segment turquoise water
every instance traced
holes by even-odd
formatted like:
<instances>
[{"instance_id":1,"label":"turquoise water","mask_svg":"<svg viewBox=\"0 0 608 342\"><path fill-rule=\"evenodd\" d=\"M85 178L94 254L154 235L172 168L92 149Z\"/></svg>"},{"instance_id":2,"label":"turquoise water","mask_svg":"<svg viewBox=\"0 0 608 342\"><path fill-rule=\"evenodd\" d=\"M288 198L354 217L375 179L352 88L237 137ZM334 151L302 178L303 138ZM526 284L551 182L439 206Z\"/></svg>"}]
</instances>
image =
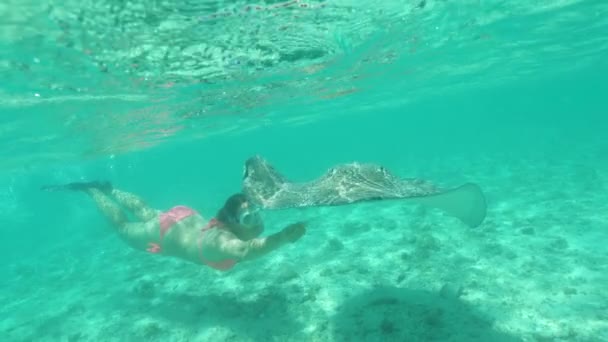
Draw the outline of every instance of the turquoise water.
<instances>
[{"instance_id":1,"label":"turquoise water","mask_svg":"<svg viewBox=\"0 0 608 342\"><path fill-rule=\"evenodd\" d=\"M608 341L608 209L608 152L606 104L608 65L608 5L601 1L426 1L331 1L250 3L245 1L87 1L43 2L9 1L0 5L0 222L4 260L0 269L0 337L7 341ZM488 199L488 214L481 227L471 228L441 212L394 201L263 212L269 234L298 219L310 221L307 234L296 243L225 273L173 259L153 256L133 250L120 240L89 198L80 193L49 193L38 190L43 185L106 178L116 187L141 195L153 208L166 209L177 204L189 205L211 218L227 196L239 190L245 158L261 154L293 181L313 180L334 165L355 161L379 163L400 176L424 178L450 188L470 181L480 185Z\"/></svg>"}]
</instances>

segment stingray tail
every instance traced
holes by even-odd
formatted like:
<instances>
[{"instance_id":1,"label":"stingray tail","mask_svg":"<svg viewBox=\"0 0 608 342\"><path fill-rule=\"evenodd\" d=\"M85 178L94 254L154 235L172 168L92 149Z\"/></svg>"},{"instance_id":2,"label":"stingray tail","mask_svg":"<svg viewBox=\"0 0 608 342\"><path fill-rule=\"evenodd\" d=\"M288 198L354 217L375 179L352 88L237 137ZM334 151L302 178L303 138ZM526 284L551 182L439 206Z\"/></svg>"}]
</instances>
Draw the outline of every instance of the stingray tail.
<instances>
[{"instance_id":1,"label":"stingray tail","mask_svg":"<svg viewBox=\"0 0 608 342\"><path fill-rule=\"evenodd\" d=\"M486 217L487 207L485 196L478 185L473 183L468 183L456 188L438 194L414 198L412 200L423 205L439 209L459 219L472 228L480 225Z\"/></svg>"}]
</instances>

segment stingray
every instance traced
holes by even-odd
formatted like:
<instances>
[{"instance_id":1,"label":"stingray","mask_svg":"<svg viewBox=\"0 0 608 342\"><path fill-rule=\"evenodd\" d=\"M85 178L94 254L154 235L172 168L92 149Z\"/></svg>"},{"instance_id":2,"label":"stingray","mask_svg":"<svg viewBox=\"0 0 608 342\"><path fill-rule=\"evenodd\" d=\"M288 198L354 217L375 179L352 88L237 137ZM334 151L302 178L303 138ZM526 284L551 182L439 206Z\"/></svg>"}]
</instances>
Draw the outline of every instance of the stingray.
<instances>
[{"instance_id":1,"label":"stingray","mask_svg":"<svg viewBox=\"0 0 608 342\"><path fill-rule=\"evenodd\" d=\"M477 227L484 221L487 208L485 197L480 187L474 183L466 183L455 188L443 189L427 180L412 178L401 178L393 174L387 169L380 165L369 163L352 163L336 165L317 178L306 182L292 182L280 173L266 160L257 154L245 161L242 189L253 204L267 210L310 207L347 205L359 202L386 200L398 200L407 201L442 210L448 214L457 218L470 227Z\"/></svg>"}]
</instances>

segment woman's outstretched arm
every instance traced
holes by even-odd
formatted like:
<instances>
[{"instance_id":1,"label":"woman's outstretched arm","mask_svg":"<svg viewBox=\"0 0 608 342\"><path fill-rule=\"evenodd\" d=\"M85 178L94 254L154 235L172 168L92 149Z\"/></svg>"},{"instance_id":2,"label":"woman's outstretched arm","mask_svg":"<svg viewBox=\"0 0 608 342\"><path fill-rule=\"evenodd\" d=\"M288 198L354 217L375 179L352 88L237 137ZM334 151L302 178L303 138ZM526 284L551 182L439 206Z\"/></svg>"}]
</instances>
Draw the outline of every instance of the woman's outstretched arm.
<instances>
[{"instance_id":1,"label":"woman's outstretched arm","mask_svg":"<svg viewBox=\"0 0 608 342\"><path fill-rule=\"evenodd\" d=\"M306 229L304 223L296 223L288 226L279 232L263 238L256 238L246 241L236 238L231 234L223 234L218 237L218 250L228 258L233 258L242 261L246 261L256 259L273 251L286 244L295 242L305 234Z\"/></svg>"}]
</instances>

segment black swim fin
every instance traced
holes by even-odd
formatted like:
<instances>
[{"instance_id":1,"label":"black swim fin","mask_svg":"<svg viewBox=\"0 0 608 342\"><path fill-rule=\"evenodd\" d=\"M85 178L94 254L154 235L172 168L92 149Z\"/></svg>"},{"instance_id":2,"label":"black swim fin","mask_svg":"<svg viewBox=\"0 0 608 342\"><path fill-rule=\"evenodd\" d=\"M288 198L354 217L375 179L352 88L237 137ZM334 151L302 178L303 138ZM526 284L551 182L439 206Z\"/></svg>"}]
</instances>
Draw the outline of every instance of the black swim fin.
<instances>
[{"instance_id":1,"label":"black swim fin","mask_svg":"<svg viewBox=\"0 0 608 342\"><path fill-rule=\"evenodd\" d=\"M41 190L50 192L57 191L85 191L89 189L97 189L103 192L110 192L113 188L111 183L107 181L92 181L88 182L73 182L65 184L59 185L53 185L45 186L41 187Z\"/></svg>"}]
</instances>

